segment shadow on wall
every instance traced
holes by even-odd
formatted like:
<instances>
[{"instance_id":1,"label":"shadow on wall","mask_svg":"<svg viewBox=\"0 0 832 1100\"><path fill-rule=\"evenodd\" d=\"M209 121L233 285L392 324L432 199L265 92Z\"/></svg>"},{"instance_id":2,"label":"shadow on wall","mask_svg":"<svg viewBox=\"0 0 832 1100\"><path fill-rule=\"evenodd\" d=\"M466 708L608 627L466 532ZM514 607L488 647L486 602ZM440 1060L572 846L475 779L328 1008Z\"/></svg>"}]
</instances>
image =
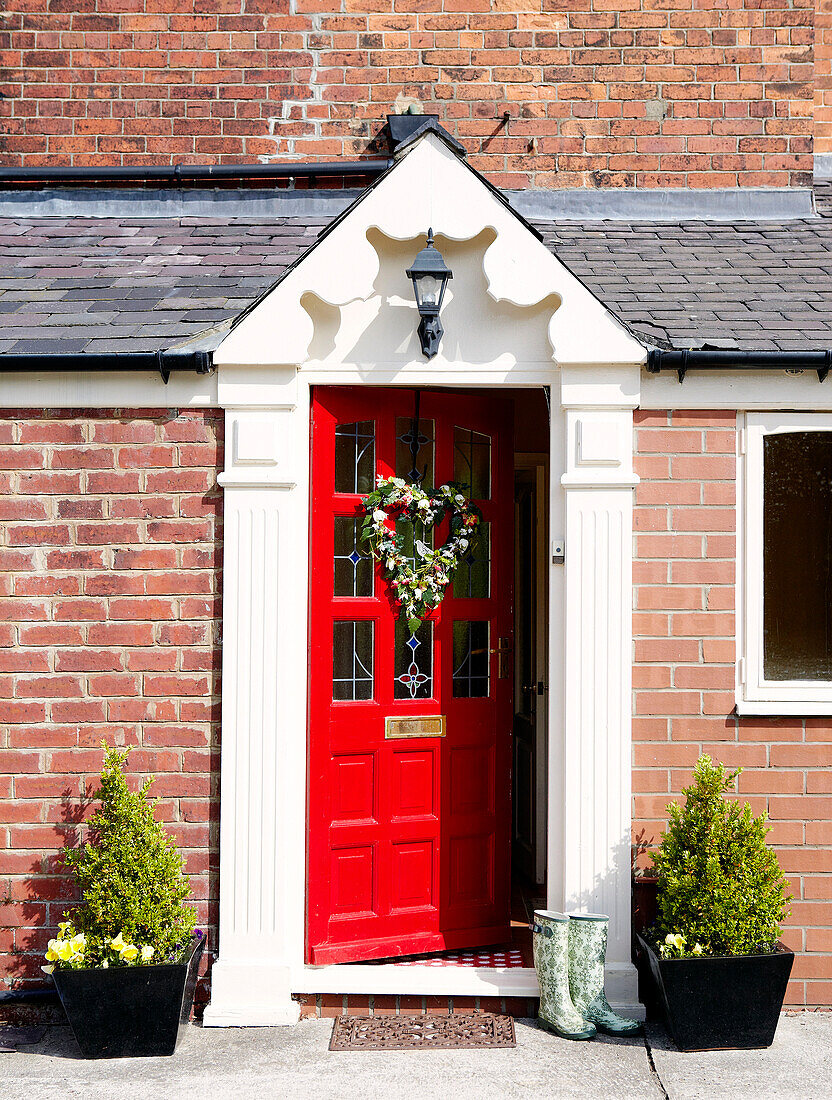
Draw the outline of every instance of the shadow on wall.
<instances>
[{"instance_id":1,"label":"shadow on wall","mask_svg":"<svg viewBox=\"0 0 832 1100\"><path fill-rule=\"evenodd\" d=\"M63 918L64 911L78 902L78 893L64 860L64 851L78 846L82 840L81 827L91 811L94 800L89 789L81 795L67 788L62 792L60 804L62 823L52 826L64 848L36 858L31 864L29 876L13 881L24 889L28 897L21 899L12 897L8 899L17 910L13 918L16 922L14 950L6 956L9 966L8 979L15 979L19 983L44 985L45 978L40 968L44 961L43 955L59 921Z\"/></svg>"},{"instance_id":2,"label":"shadow on wall","mask_svg":"<svg viewBox=\"0 0 832 1100\"><path fill-rule=\"evenodd\" d=\"M454 277L449 282L442 311L442 321L445 331L440 354L444 359L474 365L503 360L507 364L551 362L552 350L548 340L548 325L561 300L555 293L533 306L523 307L491 298L483 265L487 250L496 238L495 231L488 227L472 239L460 242L438 235L435 241ZM367 238L379 257L379 269L370 298L333 307L312 293L303 296L302 304L314 323L314 334L308 349L308 358L315 363L352 363L373 367L381 362L398 367L423 358L416 333L419 317L411 283L405 273L424 243L423 237L404 242L391 239L375 229L368 230Z\"/></svg>"}]
</instances>

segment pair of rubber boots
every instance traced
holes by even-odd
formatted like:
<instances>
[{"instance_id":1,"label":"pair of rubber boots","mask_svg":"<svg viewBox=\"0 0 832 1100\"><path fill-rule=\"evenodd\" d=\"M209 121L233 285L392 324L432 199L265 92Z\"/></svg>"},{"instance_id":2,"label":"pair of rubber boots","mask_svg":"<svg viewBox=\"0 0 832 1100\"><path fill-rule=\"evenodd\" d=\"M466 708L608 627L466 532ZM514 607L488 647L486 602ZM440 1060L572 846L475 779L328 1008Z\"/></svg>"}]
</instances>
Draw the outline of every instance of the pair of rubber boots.
<instances>
[{"instance_id":1,"label":"pair of rubber boots","mask_svg":"<svg viewBox=\"0 0 832 1100\"><path fill-rule=\"evenodd\" d=\"M538 1019L540 1026L564 1038L576 1040L586 1040L595 1037L597 1030L618 1037L638 1034L643 1026L637 1021L620 1016L611 1009L604 992L604 971L609 917L595 914L566 914L549 911L535 911L533 930L534 961L540 992L540 1005Z\"/></svg>"}]
</instances>

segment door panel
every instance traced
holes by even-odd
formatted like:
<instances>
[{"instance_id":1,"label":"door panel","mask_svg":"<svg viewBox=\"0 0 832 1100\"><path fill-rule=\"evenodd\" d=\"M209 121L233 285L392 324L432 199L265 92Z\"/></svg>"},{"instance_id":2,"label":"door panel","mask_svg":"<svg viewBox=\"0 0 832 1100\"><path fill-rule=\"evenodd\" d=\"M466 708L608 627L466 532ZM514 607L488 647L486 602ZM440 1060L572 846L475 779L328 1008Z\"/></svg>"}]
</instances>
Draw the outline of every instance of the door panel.
<instances>
[{"instance_id":1,"label":"door panel","mask_svg":"<svg viewBox=\"0 0 832 1100\"><path fill-rule=\"evenodd\" d=\"M513 506L512 403L492 397L422 391L418 426L414 422L414 390L321 388L313 393L310 597L310 700L308 882L308 960L314 963L350 961L482 945L509 939L511 797ZM456 479L474 488L465 490L483 511L485 537L472 547L439 608L413 636L397 615L386 584L358 538L361 496L373 489L376 474L408 477L415 471L427 487ZM438 716L444 716L444 735L432 736L399 726L386 728L386 718L430 719L439 733ZM436 546L447 538L447 519L433 533ZM419 436L415 467L411 450L414 428Z\"/></svg>"}]
</instances>

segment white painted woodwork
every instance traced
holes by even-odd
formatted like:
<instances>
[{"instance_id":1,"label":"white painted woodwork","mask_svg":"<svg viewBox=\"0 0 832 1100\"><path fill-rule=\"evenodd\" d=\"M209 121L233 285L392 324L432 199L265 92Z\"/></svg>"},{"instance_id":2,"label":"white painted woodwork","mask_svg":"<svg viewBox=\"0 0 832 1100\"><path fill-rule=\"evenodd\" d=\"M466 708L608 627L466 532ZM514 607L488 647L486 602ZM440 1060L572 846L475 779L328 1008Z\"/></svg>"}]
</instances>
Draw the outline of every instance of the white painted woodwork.
<instances>
[{"instance_id":1,"label":"white painted woodwork","mask_svg":"<svg viewBox=\"0 0 832 1100\"><path fill-rule=\"evenodd\" d=\"M205 1014L205 1026L268 1025L296 1022L299 1015L290 977L303 909L304 873L306 665L306 544L294 534L307 526L307 450L295 446L294 423L308 419L306 406L298 408L296 372L274 371L271 386L260 377L250 382L249 407L230 406L226 413L227 436L235 445L227 449L227 467L219 479L224 491L224 544L219 957L212 970L212 998ZM225 388L220 374L220 401L244 398L239 380Z\"/></svg>"},{"instance_id":2,"label":"white painted woodwork","mask_svg":"<svg viewBox=\"0 0 832 1100\"><path fill-rule=\"evenodd\" d=\"M738 500L737 515L743 519L738 525L737 565L737 673L736 694L737 712L742 715L782 715L822 716L832 714L832 682L812 680L766 680L764 675L763 570L763 446L766 435L805 431L832 432L832 413L788 412L750 413L741 418L738 454Z\"/></svg>"},{"instance_id":3,"label":"white painted woodwork","mask_svg":"<svg viewBox=\"0 0 832 1100\"><path fill-rule=\"evenodd\" d=\"M645 351L440 139L427 134L227 336L216 352L219 404L227 410L229 464L221 476L226 506L220 861L220 943L206 1025L279 1024L298 1018L292 992L397 993L492 996L534 995L534 971L379 965L308 966L304 965L307 709L308 464L310 388L317 384L366 385L370 406L373 385L548 387L552 399L549 542L566 535L566 567L549 562L548 861L551 906L608 910L612 917L608 995L619 1007L638 1012L633 971L622 946L629 943L630 700L628 636L632 478L631 423ZM454 275L443 316L446 335L436 359L424 361L415 334L418 314L404 273L431 225ZM571 559L587 553L591 572ZM590 641L596 627L609 633Z\"/></svg>"},{"instance_id":4,"label":"white painted woodwork","mask_svg":"<svg viewBox=\"0 0 832 1100\"><path fill-rule=\"evenodd\" d=\"M630 958L631 868L631 811L632 528L633 490L637 481L632 468L632 404L608 386L610 368L563 368L561 398L566 420L565 471L560 481L565 493L565 535L563 699L562 788L561 855L550 869L549 905L555 909L607 913L610 917L607 962L608 989L615 988L617 1000L632 1006L637 1002L636 974ZM588 408L582 403L594 378L610 400L600 408Z\"/></svg>"}]
</instances>

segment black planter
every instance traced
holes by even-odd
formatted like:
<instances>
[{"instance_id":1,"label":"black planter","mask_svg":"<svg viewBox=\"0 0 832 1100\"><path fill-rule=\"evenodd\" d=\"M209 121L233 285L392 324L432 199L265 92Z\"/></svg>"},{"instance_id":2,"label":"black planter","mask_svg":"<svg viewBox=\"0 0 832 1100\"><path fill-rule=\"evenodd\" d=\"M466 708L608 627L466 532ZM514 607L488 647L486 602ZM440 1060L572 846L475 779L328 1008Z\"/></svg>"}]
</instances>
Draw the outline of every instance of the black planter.
<instances>
[{"instance_id":1,"label":"black planter","mask_svg":"<svg viewBox=\"0 0 832 1100\"><path fill-rule=\"evenodd\" d=\"M190 1017L200 962L205 942L204 934L197 931L182 962L142 966L53 971L53 978L70 1025L84 1057L98 1058L168 1056L173 1054Z\"/></svg>"},{"instance_id":2,"label":"black planter","mask_svg":"<svg viewBox=\"0 0 832 1100\"><path fill-rule=\"evenodd\" d=\"M758 955L662 959L640 934L638 940L647 962L670 1035L680 1050L743 1049L769 1047L773 1041L795 955L781 944L770 954Z\"/></svg>"}]
</instances>

